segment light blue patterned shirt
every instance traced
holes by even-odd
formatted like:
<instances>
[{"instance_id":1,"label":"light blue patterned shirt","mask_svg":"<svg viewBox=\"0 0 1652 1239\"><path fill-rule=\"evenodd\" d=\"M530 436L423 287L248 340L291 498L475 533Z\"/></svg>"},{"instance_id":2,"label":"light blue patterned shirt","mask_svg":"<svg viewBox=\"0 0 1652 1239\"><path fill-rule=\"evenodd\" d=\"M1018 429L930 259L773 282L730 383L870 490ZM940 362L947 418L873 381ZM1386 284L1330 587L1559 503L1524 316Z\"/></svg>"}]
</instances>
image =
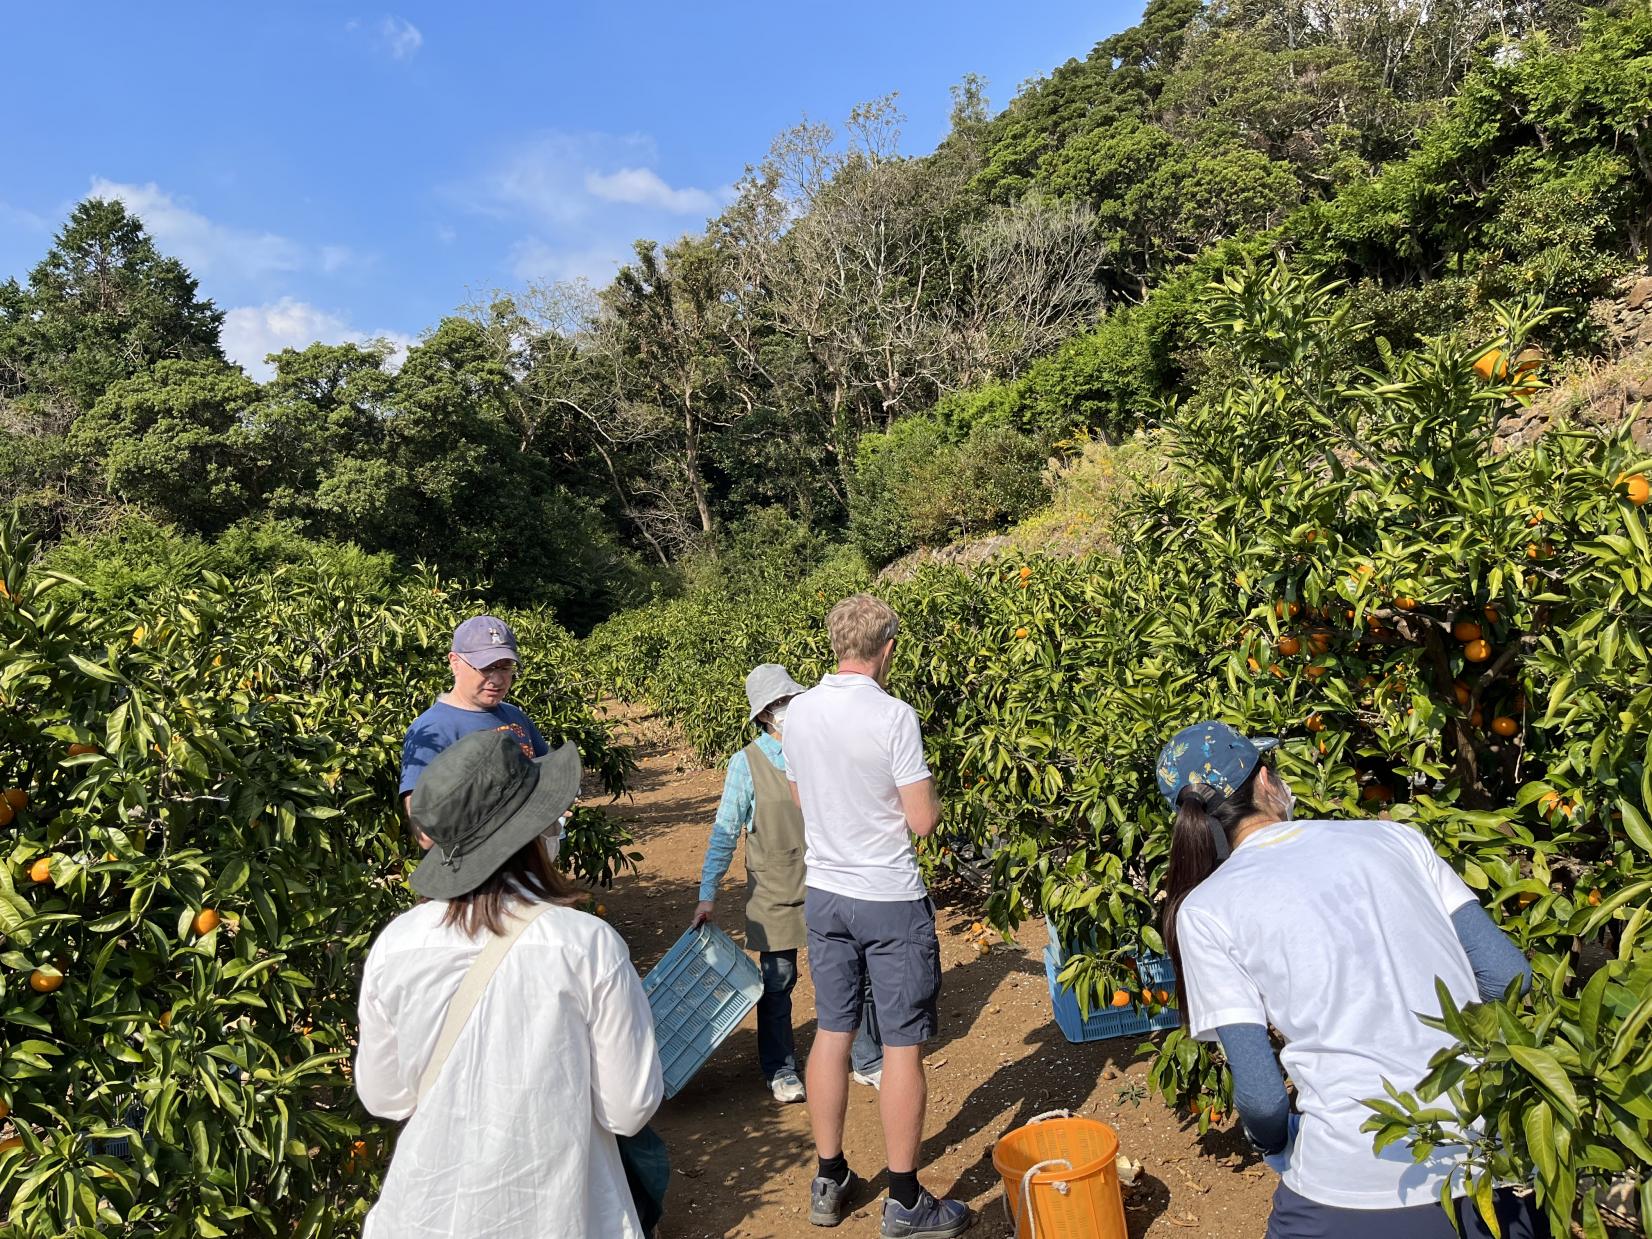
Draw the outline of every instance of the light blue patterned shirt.
<instances>
[{"instance_id":1,"label":"light blue patterned shirt","mask_svg":"<svg viewBox=\"0 0 1652 1239\"><path fill-rule=\"evenodd\" d=\"M714 901L718 885L730 866L741 835L753 827L755 792L746 752L742 749L734 754L728 763L722 795L706 851L699 892L700 902ZM786 765L780 742L764 730L755 742L777 770L784 772Z\"/></svg>"}]
</instances>

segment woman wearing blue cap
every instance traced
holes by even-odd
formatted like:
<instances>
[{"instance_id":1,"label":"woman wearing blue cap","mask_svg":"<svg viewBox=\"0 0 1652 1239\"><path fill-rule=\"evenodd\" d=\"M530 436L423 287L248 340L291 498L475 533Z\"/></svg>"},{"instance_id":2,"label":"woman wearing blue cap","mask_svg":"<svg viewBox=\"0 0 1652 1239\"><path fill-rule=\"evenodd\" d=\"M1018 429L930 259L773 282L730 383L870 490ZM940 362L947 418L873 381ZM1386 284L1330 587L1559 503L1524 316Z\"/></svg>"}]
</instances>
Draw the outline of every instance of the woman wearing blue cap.
<instances>
[{"instance_id":1,"label":"woman wearing blue cap","mask_svg":"<svg viewBox=\"0 0 1652 1239\"><path fill-rule=\"evenodd\" d=\"M1530 978L1529 964L1420 833L1393 821L1294 821L1294 793L1264 757L1278 741L1249 739L1220 722L1204 722L1178 732L1159 754L1158 785L1176 813L1170 853L1163 936L1176 971L1184 1021L1197 1039L1220 1041L1234 1077L1234 1101L1247 1136L1281 1176L1267 1232L1269 1239L1443 1239L1491 1234L1465 1195L1460 1154L1442 1147L1418 1164L1403 1143L1374 1152L1363 1099L1384 1096L1384 1081L1409 1091L1427 1074L1431 1057L1453 1040L1417 1017L1440 1012L1436 977L1459 1004L1499 997L1516 977ZM1546 1234L1529 1201L1504 1188L1495 1195L1502 1236L1520 1239ZM1280 1058L1297 1091L1294 1114L1268 1032L1270 1024L1285 1041ZM1454 1218L1439 1202L1446 1183L1455 1199Z\"/></svg>"}]
</instances>

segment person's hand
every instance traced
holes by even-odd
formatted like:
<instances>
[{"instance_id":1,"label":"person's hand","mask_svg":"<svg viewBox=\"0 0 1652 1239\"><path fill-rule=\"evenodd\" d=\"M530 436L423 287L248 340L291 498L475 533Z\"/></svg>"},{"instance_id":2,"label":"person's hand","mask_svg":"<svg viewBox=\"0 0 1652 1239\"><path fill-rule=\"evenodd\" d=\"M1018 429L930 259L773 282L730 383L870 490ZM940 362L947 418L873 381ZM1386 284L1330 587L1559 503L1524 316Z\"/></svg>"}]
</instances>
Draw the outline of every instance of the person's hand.
<instances>
[{"instance_id":1,"label":"person's hand","mask_svg":"<svg viewBox=\"0 0 1652 1239\"><path fill-rule=\"evenodd\" d=\"M1289 1160L1295 1145L1300 1124L1300 1114L1294 1111L1289 1115L1287 1144L1277 1153L1266 1155L1262 1159L1265 1165L1278 1174L1282 1176L1289 1166Z\"/></svg>"},{"instance_id":2,"label":"person's hand","mask_svg":"<svg viewBox=\"0 0 1652 1239\"><path fill-rule=\"evenodd\" d=\"M696 906L690 925L690 930L711 922L714 908L714 902L708 900L699 902Z\"/></svg>"}]
</instances>

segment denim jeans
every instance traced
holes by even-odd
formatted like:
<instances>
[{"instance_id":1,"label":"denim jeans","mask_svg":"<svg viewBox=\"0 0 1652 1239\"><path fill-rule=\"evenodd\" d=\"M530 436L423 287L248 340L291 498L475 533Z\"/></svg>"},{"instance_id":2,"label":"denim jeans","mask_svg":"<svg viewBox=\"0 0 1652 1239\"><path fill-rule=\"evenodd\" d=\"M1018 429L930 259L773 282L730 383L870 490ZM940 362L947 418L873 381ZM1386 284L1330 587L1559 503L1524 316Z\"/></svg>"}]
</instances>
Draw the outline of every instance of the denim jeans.
<instances>
[{"instance_id":1,"label":"denim jeans","mask_svg":"<svg viewBox=\"0 0 1652 1239\"><path fill-rule=\"evenodd\" d=\"M764 989L757 1006L759 1064L765 1081L770 1081L781 1071L797 1072L793 1031L791 994L797 980L797 950L760 953L759 962ZM883 1053L868 979L864 995L861 1022L851 1049L851 1061L854 1070L865 1074L881 1070Z\"/></svg>"}]
</instances>

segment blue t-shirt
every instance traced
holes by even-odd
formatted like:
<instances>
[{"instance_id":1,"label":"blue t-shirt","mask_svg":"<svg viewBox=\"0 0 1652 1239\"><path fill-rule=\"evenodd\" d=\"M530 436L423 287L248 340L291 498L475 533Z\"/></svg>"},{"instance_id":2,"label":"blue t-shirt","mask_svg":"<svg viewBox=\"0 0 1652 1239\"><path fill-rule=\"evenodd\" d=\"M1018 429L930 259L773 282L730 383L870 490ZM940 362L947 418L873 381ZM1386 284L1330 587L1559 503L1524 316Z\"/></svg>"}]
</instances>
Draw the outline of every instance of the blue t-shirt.
<instances>
[{"instance_id":1,"label":"blue t-shirt","mask_svg":"<svg viewBox=\"0 0 1652 1239\"><path fill-rule=\"evenodd\" d=\"M406 794L412 791L424 769L438 754L462 737L476 731L497 729L511 732L520 742L524 753L531 757L544 756L548 751L548 745L534 724L520 708L505 701L489 710L470 710L438 701L413 721L405 736L399 794Z\"/></svg>"}]
</instances>

